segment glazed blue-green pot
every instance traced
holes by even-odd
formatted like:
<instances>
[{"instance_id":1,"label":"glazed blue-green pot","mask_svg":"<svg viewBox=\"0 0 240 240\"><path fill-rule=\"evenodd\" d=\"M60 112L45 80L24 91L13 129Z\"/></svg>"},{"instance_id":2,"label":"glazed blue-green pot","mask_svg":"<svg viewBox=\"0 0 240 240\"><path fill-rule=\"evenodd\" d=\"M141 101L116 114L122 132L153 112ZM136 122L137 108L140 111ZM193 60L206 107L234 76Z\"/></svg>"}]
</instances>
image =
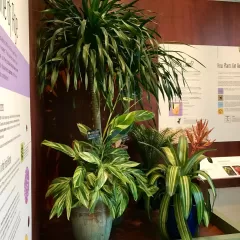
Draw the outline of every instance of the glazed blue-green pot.
<instances>
[{"instance_id":1,"label":"glazed blue-green pot","mask_svg":"<svg viewBox=\"0 0 240 240\"><path fill-rule=\"evenodd\" d=\"M107 207L101 202L99 202L96 206L95 210L93 214L90 214L89 210L87 208L83 207L76 208L72 210L71 219L72 224L73 234L76 240L109 240L110 235L112 227L112 222L113 220L111 216Z\"/></svg>"}]
</instances>

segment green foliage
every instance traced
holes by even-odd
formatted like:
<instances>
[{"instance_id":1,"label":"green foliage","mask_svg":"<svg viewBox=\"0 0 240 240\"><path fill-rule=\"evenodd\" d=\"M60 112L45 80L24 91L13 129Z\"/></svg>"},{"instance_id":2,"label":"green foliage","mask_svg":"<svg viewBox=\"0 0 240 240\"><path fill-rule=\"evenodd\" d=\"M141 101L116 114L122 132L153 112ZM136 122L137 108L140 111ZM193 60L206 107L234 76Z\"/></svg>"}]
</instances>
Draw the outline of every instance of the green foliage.
<instances>
[{"instance_id":1,"label":"green foliage","mask_svg":"<svg viewBox=\"0 0 240 240\"><path fill-rule=\"evenodd\" d=\"M58 178L53 181L47 192L46 197L53 196L54 200L54 205L50 214L50 218L55 216L59 217L66 208L68 220L70 217L72 207L84 206L93 212L98 201L104 202L108 207L113 218L121 216L127 207L129 200L129 194L132 194L136 201L142 191L149 197L157 191L157 187L150 185L145 174L137 168L140 163L130 161L127 151L121 148L115 148L114 143L129 133L132 126L135 122L149 120L155 115L147 111L134 111L123 115L117 116L109 120L105 130L105 135L102 134L99 139L92 140L91 142L83 142L75 140L72 148L62 144L47 141L43 141L43 145L45 145L62 152L73 158L78 163L72 178ZM81 124L78 124L78 130L85 136L89 128Z\"/></svg>"},{"instance_id":2,"label":"green foliage","mask_svg":"<svg viewBox=\"0 0 240 240\"><path fill-rule=\"evenodd\" d=\"M168 145L170 141L171 144L174 140L175 135L176 136L177 132L173 132L169 129L168 128L163 130L159 132L159 131L153 128L144 126L145 125L135 125L132 132L132 136L136 144L138 150L141 156L141 158L143 162L143 169L148 171L153 168L156 164L158 164L161 158L161 156L159 156L159 150L161 151L163 147L169 146Z\"/></svg>"},{"instance_id":3,"label":"green foliage","mask_svg":"<svg viewBox=\"0 0 240 240\"><path fill-rule=\"evenodd\" d=\"M165 194L161 201L160 208L160 230L163 237L169 239L166 226L169 203L170 199L173 197L174 211L179 232L182 239L192 239L192 237L186 222L192 209L193 201L195 202L197 209L198 224L200 225L202 222L208 227L211 208L207 207L208 202L204 198L203 194L199 186L192 181L200 176L207 180L212 190L214 199L212 205L213 206L216 196L216 190L210 177L205 171L195 170L201 161L207 157L203 155L206 152L212 150L205 150L197 152L189 158L188 145L186 137L183 136L179 138L179 142L176 149L171 143L168 147L163 147L161 151L157 152L165 159L165 164L160 164L152 168L148 173L151 184L155 183L156 184L159 177L165 181Z\"/></svg>"},{"instance_id":4,"label":"green foliage","mask_svg":"<svg viewBox=\"0 0 240 240\"><path fill-rule=\"evenodd\" d=\"M142 88L154 96L158 101L158 92L160 91L163 98L171 102L175 96L181 97L182 93L179 84L178 74L184 76L182 80L185 84L184 71L184 66L188 65L185 61L184 54L180 52L174 52L168 51L159 45L160 36L150 25L154 24L154 17L148 17L144 15L144 11L136 8L135 3L138 1L133 1L127 5L118 0L106 0L102 1L96 0L82 0L82 8L78 9L71 0L46 0L47 5L47 9L42 12L42 23L39 34L38 41L38 57L37 68L39 83L39 92L43 93L45 86L50 84L54 89L60 71L66 72L66 89L72 88L76 89L80 86L79 82L84 83L86 89L91 88L92 94L99 93L104 96L109 107L113 108L114 88L121 92L121 99L134 96L140 101L141 97ZM96 102L97 96L94 97Z\"/></svg>"}]
</instances>

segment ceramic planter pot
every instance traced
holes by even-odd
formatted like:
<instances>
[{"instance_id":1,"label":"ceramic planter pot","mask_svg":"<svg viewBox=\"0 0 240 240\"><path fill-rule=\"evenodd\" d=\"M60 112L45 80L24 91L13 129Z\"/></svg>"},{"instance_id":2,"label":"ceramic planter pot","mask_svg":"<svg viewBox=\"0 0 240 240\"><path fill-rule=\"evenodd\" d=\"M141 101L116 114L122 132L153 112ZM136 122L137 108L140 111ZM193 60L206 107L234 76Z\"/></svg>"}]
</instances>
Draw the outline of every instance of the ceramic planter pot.
<instances>
[{"instance_id":1,"label":"ceramic planter pot","mask_svg":"<svg viewBox=\"0 0 240 240\"><path fill-rule=\"evenodd\" d=\"M71 219L72 224L73 234L76 240L108 240L110 236L112 225L112 218L107 207L101 202L99 202L96 206L95 211L92 215L87 208L83 207L76 208L72 210Z\"/></svg>"},{"instance_id":2,"label":"ceramic planter pot","mask_svg":"<svg viewBox=\"0 0 240 240\"><path fill-rule=\"evenodd\" d=\"M167 225L168 232L171 239L181 239L180 234L178 230L175 216L174 211L174 206L172 205L170 205L169 209ZM193 205L188 219L187 222L189 229L193 237L194 236L195 236L197 232L198 228L197 211L196 205Z\"/></svg>"}]
</instances>

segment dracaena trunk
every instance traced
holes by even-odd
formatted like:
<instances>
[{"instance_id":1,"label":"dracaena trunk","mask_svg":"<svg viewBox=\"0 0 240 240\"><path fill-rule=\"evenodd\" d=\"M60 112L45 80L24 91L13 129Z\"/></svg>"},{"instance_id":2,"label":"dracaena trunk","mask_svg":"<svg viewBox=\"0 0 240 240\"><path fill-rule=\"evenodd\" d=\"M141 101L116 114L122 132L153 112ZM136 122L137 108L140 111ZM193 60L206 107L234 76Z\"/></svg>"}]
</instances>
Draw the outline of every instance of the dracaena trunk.
<instances>
[{"instance_id":1,"label":"dracaena trunk","mask_svg":"<svg viewBox=\"0 0 240 240\"><path fill-rule=\"evenodd\" d=\"M101 117L100 100L100 96L99 92L94 90L94 76L91 68L88 69L88 74L90 86L91 91L92 103L92 110L93 122L94 128L100 130L101 133Z\"/></svg>"}]
</instances>

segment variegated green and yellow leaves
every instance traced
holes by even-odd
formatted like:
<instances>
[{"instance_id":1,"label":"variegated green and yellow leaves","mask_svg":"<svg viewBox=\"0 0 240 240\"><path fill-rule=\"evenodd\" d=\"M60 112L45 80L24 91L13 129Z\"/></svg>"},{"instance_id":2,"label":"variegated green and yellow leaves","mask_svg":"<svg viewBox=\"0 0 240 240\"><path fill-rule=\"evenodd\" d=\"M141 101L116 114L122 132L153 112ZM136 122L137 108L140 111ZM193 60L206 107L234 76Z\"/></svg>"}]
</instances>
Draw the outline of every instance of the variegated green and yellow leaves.
<instances>
[{"instance_id":1,"label":"variegated green and yellow leaves","mask_svg":"<svg viewBox=\"0 0 240 240\"><path fill-rule=\"evenodd\" d=\"M189 216L190 212L192 208L192 198L190 186L191 186L191 181L190 177L186 176L180 176L179 189L180 187L180 195L182 203L183 214L185 219L187 220Z\"/></svg>"},{"instance_id":2,"label":"variegated green and yellow leaves","mask_svg":"<svg viewBox=\"0 0 240 240\"><path fill-rule=\"evenodd\" d=\"M188 228L187 222L185 218L184 217L184 213L182 204L181 199L181 197L177 194L175 194L173 200L174 198L174 211L177 224L178 229L181 237L181 239L188 240L192 240L192 236Z\"/></svg>"},{"instance_id":3,"label":"variegated green and yellow leaves","mask_svg":"<svg viewBox=\"0 0 240 240\"><path fill-rule=\"evenodd\" d=\"M180 173L181 168L177 166L168 166L167 172L166 175L166 190L169 196L172 197L176 192L178 185L179 185Z\"/></svg>"},{"instance_id":4,"label":"variegated green and yellow leaves","mask_svg":"<svg viewBox=\"0 0 240 240\"><path fill-rule=\"evenodd\" d=\"M70 147L64 144L57 143L45 140L42 143L42 145L44 145L56 150L61 152L73 158L75 157L75 153L73 149Z\"/></svg>"},{"instance_id":5,"label":"variegated green and yellow leaves","mask_svg":"<svg viewBox=\"0 0 240 240\"><path fill-rule=\"evenodd\" d=\"M134 122L139 122L143 121L150 120L153 118L154 118L154 113L148 111L142 110L136 110L138 111L133 111L129 113L123 114L112 119L110 123L106 127L107 131L104 132L109 134L106 135L108 135L106 139L107 141L111 141L115 142L122 138L123 136L128 134L132 127Z\"/></svg>"},{"instance_id":6,"label":"variegated green and yellow leaves","mask_svg":"<svg viewBox=\"0 0 240 240\"><path fill-rule=\"evenodd\" d=\"M56 178L51 184L48 189L47 194L46 192L46 197L53 196L54 198L54 204L50 214L50 219L51 219L55 216L60 217L62 214L64 209L66 209L67 215L68 220L70 217L72 206L72 192L71 187L72 189L71 182L71 178Z\"/></svg>"},{"instance_id":7,"label":"variegated green and yellow leaves","mask_svg":"<svg viewBox=\"0 0 240 240\"><path fill-rule=\"evenodd\" d=\"M170 201L171 197L166 192L161 201L159 212L159 227L161 236L165 239L169 239L167 228L166 224L167 224L169 208Z\"/></svg>"},{"instance_id":8,"label":"variegated green and yellow leaves","mask_svg":"<svg viewBox=\"0 0 240 240\"><path fill-rule=\"evenodd\" d=\"M177 224L178 229L181 236L181 239L192 240L192 237L190 231L189 231L186 219L184 217L184 212L182 204L181 197L177 192L172 198L173 198L173 202L174 212ZM166 192L161 201L159 215L159 221L160 233L164 240L165 239L170 240L168 233L167 227L168 215L170 204L171 197Z\"/></svg>"},{"instance_id":9,"label":"variegated green and yellow leaves","mask_svg":"<svg viewBox=\"0 0 240 240\"><path fill-rule=\"evenodd\" d=\"M177 151L178 156L181 166L184 166L188 159L188 142L186 137L184 136L180 136L178 144Z\"/></svg>"}]
</instances>

